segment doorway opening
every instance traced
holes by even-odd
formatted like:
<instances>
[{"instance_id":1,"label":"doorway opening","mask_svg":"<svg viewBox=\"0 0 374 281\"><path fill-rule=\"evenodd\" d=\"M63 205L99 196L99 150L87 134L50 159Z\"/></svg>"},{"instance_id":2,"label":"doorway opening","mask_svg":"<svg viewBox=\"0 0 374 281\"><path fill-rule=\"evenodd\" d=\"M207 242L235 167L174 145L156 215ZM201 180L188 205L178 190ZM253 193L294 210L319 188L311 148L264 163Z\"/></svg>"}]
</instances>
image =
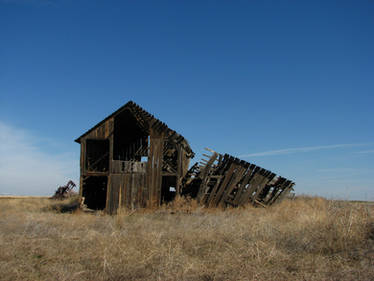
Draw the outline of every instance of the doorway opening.
<instances>
[{"instance_id":1,"label":"doorway opening","mask_svg":"<svg viewBox=\"0 0 374 281\"><path fill-rule=\"evenodd\" d=\"M107 185L108 179L106 176L89 176L88 178L84 179L83 183L83 187L82 195L85 199L83 204L86 204L88 208L95 210L104 210L106 206L107 189Z\"/></svg>"}]
</instances>

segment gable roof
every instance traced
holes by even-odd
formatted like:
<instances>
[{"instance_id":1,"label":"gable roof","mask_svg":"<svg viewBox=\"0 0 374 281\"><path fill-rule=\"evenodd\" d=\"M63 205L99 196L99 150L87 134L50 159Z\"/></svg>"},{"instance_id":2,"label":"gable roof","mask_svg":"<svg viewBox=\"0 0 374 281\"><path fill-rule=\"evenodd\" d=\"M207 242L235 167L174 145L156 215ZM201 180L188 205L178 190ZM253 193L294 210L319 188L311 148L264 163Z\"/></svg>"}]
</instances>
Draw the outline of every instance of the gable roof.
<instances>
[{"instance_id":1,"label":"gable roof","mask_svg":"<svg viewBox=\"0 0 374 281\"><path fill-rule=\"evenodd\" d=\"M188 141L184 137L168 127L165 123L161 121L145 110L134 102L130 101L124 105L101 121L93 127L87 131L75 140L75 142L80 143L81 139L92 131L99 127L109 119L119 114L123 111L128 109L134 116L138 121L149 125L148 129L149 134L149 127L157 130L161 132L162 131L166 132L168 140L177 143L181 144L187 153L190 158L194 158L194 153L189 145Z\"/></svg>"}]
</instances>

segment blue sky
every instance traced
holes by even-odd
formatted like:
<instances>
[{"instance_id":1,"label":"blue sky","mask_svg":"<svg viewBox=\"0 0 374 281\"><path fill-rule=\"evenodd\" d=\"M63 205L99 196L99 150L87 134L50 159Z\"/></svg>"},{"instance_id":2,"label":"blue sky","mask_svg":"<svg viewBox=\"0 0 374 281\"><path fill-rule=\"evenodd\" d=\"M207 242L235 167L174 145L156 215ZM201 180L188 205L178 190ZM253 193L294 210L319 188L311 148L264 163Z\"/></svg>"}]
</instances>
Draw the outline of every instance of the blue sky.
<instances>
[{"instance_id":1,"label":"blue sky","mask_svg":"<svg viewBox=\"0 0 374 281\"><path fill-rule=\"evenodd\" d=\"M129 100L133 100L187 138L199 158L205 146L220 152L233 154L296 181L296 192L342 199L374 200L374 113L374 1L82 1L0 0L0 194L47 195L70 178L77 180L79 176L79 146L73 140Z\"/></svg>"}]
</instances>

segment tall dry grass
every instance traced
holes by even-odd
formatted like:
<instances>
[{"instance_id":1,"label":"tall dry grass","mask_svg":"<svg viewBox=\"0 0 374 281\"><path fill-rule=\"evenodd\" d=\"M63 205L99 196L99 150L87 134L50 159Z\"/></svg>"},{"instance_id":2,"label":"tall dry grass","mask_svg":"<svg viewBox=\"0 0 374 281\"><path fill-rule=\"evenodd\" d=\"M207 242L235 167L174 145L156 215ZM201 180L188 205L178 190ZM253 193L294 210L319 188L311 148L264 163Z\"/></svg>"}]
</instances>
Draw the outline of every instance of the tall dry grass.
<instances>
[{"instance_id":1,"label":"tall dry grass","mask_svg":"<svg viewBox=\"0 0 374 281\"><path fill-rule=\"evenodd\" d=\"M49 208L51 201L46 199L0 199L0 280L7 280L374 280L374 230L373 207L365 204L331 201L320 198L305 197L283 203L267 209L249 207L225 210L200 208L192 201L187 203L180 199L158 210L149 211L123 212L116 216L109 216L102 213L88 214L81 212L70 214L60 214Z\"/></svg>"}]
</instances>

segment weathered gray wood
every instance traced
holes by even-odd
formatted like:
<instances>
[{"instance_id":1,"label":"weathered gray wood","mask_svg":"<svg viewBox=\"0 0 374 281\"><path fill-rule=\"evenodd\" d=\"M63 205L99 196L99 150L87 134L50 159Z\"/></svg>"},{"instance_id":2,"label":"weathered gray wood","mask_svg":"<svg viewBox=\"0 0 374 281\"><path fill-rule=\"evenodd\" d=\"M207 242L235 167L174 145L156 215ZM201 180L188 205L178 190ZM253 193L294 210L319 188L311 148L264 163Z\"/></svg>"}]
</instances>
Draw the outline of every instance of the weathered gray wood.
<instances>
[{"instance_id":1,"label":"weathered gray wood","mask_svg":"<svg viewBox=\"0 0 374 281\"><path fill-rule=\"evenodd\" d=\"M240 198L242 197L246 187L249 182L253 176L253 172L256 166L252 164L251 163L247 170L244 178L240 185L240 187L238 190L236 195L235 196L232 204L237 206L240 202Z\"/></svg>"},{"instance_id":2,"label":"weathered gray wood","mask_svg":"<svg viewBox=\"0 0 374 281\"><path fill-rule=\"evenodd\" d=\"M237 165L233 163L232 163L222 183L217 189L215 193L211 194L210 198L209 199L209 207L217 207L220 200L222 196L225 189L232 179L234 172L234 171L237 167Z\"/></svg>"},{"instance_id":3,"label":"weathered gray wood","mask_svg":"<svg viewBox=\"0 0 374 281\"><path fill-rule=\"evenodd\" d=\"M251 201L253 192L257 189L258 185L263 179L264 178L261 174L263 170L262 168L256 167L250 180L248 184L250 185L248 187L241 197L239 203L239 205L244 205Z\"/></svg>"},{"instance_id":4,"label":"weathered gray wood","mask_svg":"<svg viewBox=\"0 0 374 281\"><path fill-rule=\"evenodd\" d=\"M263 190L268 183L275 177L275 174L268 171L264 177L263 181L260 182L257 189L256 193L254 197L254 200L259 200Z\"/></svg>"},{"instance_id":5,"label":"weathered gray wood","mask_svg":"<svg viewBox=\"0 0 374 281\"><path fill-rule=\"evenodd\" d=\"M119 203L119 194L120 190L121 176L111 175L108 180L108 188L109 192L106 193L109 195L107 202L108 203L107 210L109 214L116 214L118 209Z\"/></svg>"},{"instance_id":6,"label":"weathered gray wood","mask_svg":"<svg viewBox=\"0 0 374 281\"><path fill-rule=\"evenodd\" d=\"M201 186L197 195L197 201L200 202L205 194L207 190L208 186L209 178L206 177L210 174L210 170L214 162L218 156L218 154L214 152L212 156L210 158L208 162L201 171L200 175L198 176L200 177L202 181Z\"/></svg>"},{"instance_id":7,"label":"weathered gray wood","mask_svg":"<svg viewBox=\"0 0 374 281\"><path fill-rule=\"evenodd\" d=\"M243 166L237 165L237 169L235 173L234 174L233 178L224 191L224 192L221 199L219 204L222 206L224 206L225 201L226 201L233 190L236 187L240 180L242 180L243 177L247 169L247 166Z\"/></svg>"},{"instance_id":8,"label":"weathered gray wood","mask_svg":"<svg viewBox=\"0 0 374 281\"><path fill-rule=\"evenodd\" d=\"M278 196L278 197L275 202L278 203L279 203L289 194L292 189L292 186L295 185L291 182L288 183L288 184Z\"/></svg>"},{"instance_id":9,"label":"weathered gray wood","mask_svg":"<svg viewBox=\"0 0 374 281\"><path fill-rule=\"evenodd\" d=\"M284 178L283 177L281 183L279 183L278 191L271 200L270 199L269 205L273 204L278 200L279 196L283 193L285 189L291 182L292 181L289 181Z\"/></svg>"},{"instance_id":10,"label":"weathered gray wood","mask_svg":"<svg viewBox=\"0 0 374 281\"><path fill-rule=\"evenodd\" d=\"M210 197L210 193L208 193L208 187L206 184L206 188L204 193L199 203L203 205L207 205L209 197ZM213 190L217 190L220 184L223 177L224 176L214 176L214 178L212 177L209 178L209 180L213 179L217 180L216 181L212 189Z\"/></svg>"}]
</instances>

